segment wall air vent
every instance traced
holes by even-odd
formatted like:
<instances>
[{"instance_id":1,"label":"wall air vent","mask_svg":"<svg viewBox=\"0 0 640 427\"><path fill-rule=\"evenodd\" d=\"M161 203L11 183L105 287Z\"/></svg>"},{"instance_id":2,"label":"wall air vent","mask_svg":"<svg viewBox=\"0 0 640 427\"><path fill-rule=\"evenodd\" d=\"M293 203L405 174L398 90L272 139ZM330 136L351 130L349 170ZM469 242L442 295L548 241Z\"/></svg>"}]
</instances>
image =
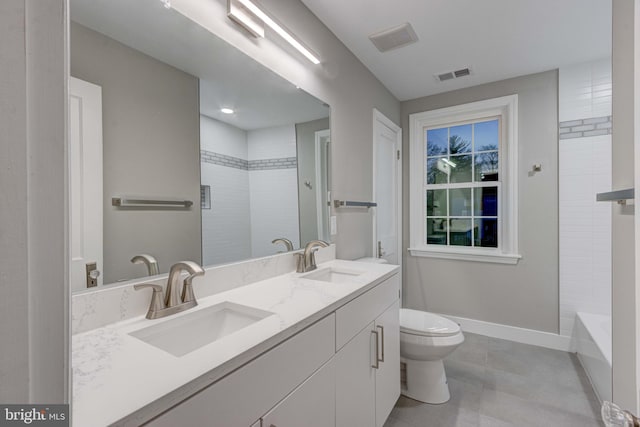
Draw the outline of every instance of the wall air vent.
<instances>
[{"instance_id":1,"label":"wall air vent","mask_svg":"<svg viewBox=\"0 0 640 427\"><path fill-rule=\"evenodd\" d=\"M471 67L460 69L458 70L439 73L434 74L434 77L440 82L451 80L471 75Z\"/></svg>"},{"instance_id":2,"label":"wall air vent","mask_svg":"<svg viewBox=\"0 0 640 427\"><path fill-rule=\"evenodd\" d=\"M413 43L417 42L418 38L410 23L406 23L404 24L378 32L369 36L369 38L380 52L384 52L406 46Z\"/></svg>"}]
</instances>

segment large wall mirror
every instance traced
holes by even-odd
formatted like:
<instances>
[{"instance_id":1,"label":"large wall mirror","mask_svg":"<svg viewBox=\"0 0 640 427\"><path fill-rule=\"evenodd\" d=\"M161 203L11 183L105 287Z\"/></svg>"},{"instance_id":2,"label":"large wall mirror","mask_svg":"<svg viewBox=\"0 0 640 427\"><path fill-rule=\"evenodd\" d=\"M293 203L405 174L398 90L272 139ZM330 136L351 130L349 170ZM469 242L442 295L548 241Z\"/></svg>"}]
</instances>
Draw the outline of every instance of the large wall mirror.
<instances>
[{"instance_id":1,"label":"large wall mirror","mask_svg":"<svg viewBox=\"0 0 640 427\"><path fill-rule=\"evenodd\" d=\"M165 8L160 0L71 0L69 111L70 121L71 291L85 290L89 284L100 286L169 271L170 265L181 260L193 260L207 266L261 257L289 250L282 239L288 239L295 250L311 239L328 239L328 209L330 130L328 105L294 86L178 12Z\"/></svg>"}]
</instances>

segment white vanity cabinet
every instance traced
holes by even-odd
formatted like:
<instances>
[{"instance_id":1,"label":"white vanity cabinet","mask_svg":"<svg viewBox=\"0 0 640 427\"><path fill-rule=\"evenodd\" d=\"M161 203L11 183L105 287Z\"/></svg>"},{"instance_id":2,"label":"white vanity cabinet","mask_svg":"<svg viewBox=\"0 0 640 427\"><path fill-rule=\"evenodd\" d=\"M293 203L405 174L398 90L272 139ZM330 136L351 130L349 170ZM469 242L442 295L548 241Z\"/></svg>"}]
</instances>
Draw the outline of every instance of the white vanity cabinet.
<instances>
[{"instance_id":1,"label":"white vanity cabinet","mask_svg":"<svg viewBox=\"0 0 640 427\"><path fill-rule=\"evenodd\" d=\"M333 426L356 427L382 427L400 393L399 312L399 275L396 274L343 305L335 311L223 378L149 422L146 426L159 427L329 427Z\"/></svg>"},{"instance_id":2,"label":"white vanity cabinet","mask_svg":"<svg viewBox=\"0 0 640 427\"><path fill-rule=\"evenodd\" d=\"M320 367L335 355L335 314L330 314L257 358L149 422L146 426L161 427L240 427L251 426L293 390L311 376Z\"/></svg>"},{"instance_id":3,"label":"white vanity cabinet","mask_svg":"<svg viewBox=\"0 0 640 427\"><path fill-rule=\"evenodd\" d=\"M336 314L336 328L337 346L348 340L338 351L335 357L336 363L336 427L369 426L382 427L400 394L399 312L398 276L394 276L382 284L338 310ZM348 334L368 320L363 328L352 337Z\"/></svg>"}]
</instances>

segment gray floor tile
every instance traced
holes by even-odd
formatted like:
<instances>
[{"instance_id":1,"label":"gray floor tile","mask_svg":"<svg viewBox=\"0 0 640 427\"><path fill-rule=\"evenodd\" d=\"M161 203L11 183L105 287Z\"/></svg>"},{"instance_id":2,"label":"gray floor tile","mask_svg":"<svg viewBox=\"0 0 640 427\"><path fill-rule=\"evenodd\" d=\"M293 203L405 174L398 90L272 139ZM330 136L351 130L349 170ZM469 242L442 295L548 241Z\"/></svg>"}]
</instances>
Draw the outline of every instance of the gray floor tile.
<instances>
[{"instance_id":1,"label":"gray floor tile","mask_svg":"<svg viewBox=\"0 0 640 427\"><path fill-rule=\"evenodd\" d=\"M588 416L595 419L599 417L599 404L590 386L586 389L579 389L561 384L544 381L534 381L530 377L487 368L485 388L513 395L525 399L552 406L571 412Z\"/></svg>"},{"instance_id":2,"label":"gray floor tile","mask_svg":"<svg viewBox=\"0 0 640 427\"><path fill-rule=\"evenodd\" d=\"M456 360L468 363L475 363L483 366L487 363L488 345L488 337L480 335L468 333L464 333L465 341L447 358L451 360Z\"/></svg>"},{"instance_id":3,"label":"gray floor tile","mask_svg":"<svg viewBox=\"0 0 640 427\"><path fill-rule=\"evenodd\" d=\"M445 371L448 378L480 385L484 385L486 378L486 366L448 358L444 360Z\"/></svg>"},{"instance_id":4,"label":"gray floor tile","mask_svg":"<svg viewBox=\"0 0 640 427\"><path fill-rule=\"evenodd\" d=\"M512 423L496 419L486 415L480 414L479 421L479 427L513 427L517 425Z\"/></svg>"},{"instance_id":5,"label":"gray floor tile","mask_svg":"<svg viewBox=\"0 0 640 427\"><path fill-rule=\"evenodd\" d=\"M414 427L413 425L401 420L395 418L389 417L385 423L383 427Z\"/></svg>"},{"instance_id":6,"label":"gray floor tile","mask_svg":"<svg viewBox=\"0 0 640 427\"><path fill-rule=\"evenodd\" d=\"M458 381L449 377L449 385L451 394L451 398L449 402L438 405L425 404L402 396L398 401L391 415L394 418L402 420L416 426L477 426L478 422L480 405L482 393L482 386Z\"/></svg>"},{"instance_id":7,"label":"gray floor tile","mask_svg":"<svg viewBox=\"0 0 640 427\"><path fill-rule=\"evenodd\" d=\"M414 401L409 402L399 402L398 404L403 406L396 407L390 416L394 419L402 421L413 427L477 427L479 422L480 411L457 407L445 404L441 405L434 405L424 404Z\"/></svg>"},{"instance_id":8,"label":"gray floor tile","mask_svg":"<svg viewBox=\"0 0 640 427\"><path fill-rule=\"evenodd\" d=\"M488 389L485 389L482 394L480 414L499 420L520 426L543 427L553 426L564 427L593 427L602 426L601 422L589 417L583 415L565 411L556 407L546 405L536 402L530 400L526 400L513 395Z\"/></svg>"},{"instance_id":9,"label":"gray floor tile","mask_svg":"<svg viewBox=\"0 0 640 427\"><path fill-rule=\"evenodd\" d=\"M441 405L424 404L404 397L399 399L385 427L445 427L456 426L471 427L542 426L546 427L603 426L599 413L599 404L585 373L574 354L472 334L465 334L465 342L444 362L452 397L450 401Z\"/></svg>"}]
</instances>

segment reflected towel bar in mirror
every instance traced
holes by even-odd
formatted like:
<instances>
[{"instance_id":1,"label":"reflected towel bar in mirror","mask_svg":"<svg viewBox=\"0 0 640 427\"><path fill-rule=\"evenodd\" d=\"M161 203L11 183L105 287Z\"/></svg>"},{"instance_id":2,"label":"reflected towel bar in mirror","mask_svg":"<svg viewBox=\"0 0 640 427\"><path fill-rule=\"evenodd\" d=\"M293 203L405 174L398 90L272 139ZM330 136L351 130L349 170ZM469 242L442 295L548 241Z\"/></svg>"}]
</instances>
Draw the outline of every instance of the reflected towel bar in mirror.
<instances>
[{"instance_id":1,"label":"reflected towel bar in mirror","mask_svg":"<svg viewBox=\"0 0 640 427\"><path fill-rule=\"evenodd\" d=\"M377 203L373 202L348 201L334 200L334 206L335 208L346 207L364 207L368 208L377 206Z\"/></svg>"},{"instance_id":2,"label":"reflected towel bar in mirror","mask_svg":"<svg viewBox=\"0 0 640 427\"><path fill-rule=\"evenodd\" d=\"M129 197L124 196L120 197L112 197L112 206L127 208L143 207L150 208L188 208L192 206L193 202L189 200L166 200L152 199L137 197Z\"/></svg>"}]
</instances>

